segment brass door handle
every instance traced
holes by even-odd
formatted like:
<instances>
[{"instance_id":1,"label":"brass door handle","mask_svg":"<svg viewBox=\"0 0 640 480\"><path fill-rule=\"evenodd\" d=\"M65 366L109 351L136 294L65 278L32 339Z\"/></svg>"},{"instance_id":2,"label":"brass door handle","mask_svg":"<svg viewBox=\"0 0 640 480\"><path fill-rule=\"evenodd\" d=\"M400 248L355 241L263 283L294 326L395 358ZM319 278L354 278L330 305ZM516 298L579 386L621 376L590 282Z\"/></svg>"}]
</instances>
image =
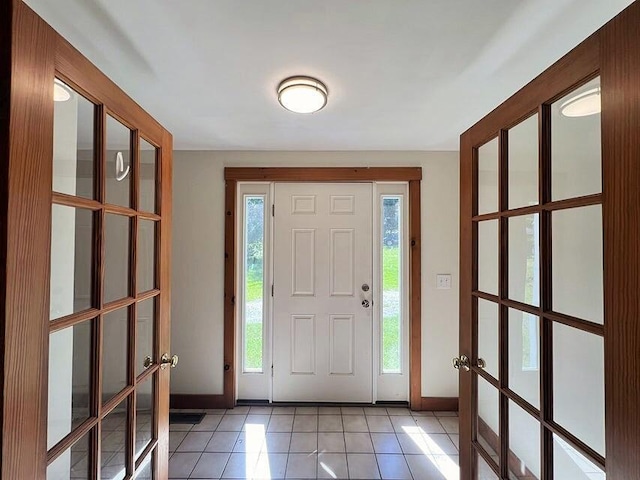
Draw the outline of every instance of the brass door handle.
<instances>
[{"instance_id":1,"label":"brass door handle","mask_svg":"<svg viewBox=\"0 0 640 480\"><path fill-rule=\"evenodd\" d=\"M177 366L179 359L180 358L176 355L171 356L167 353L166 353L162 355L160 365L161 368L164 369L168 366L172 367L170 368L174 368Z\"/></svg>"},{"instance_id":2,"label":"brass door handle","mask_svg":"<svg viewBox=\"0 0 640 480\"><path fill-rule=\"evenodd\" d=\"M470 371L470 363L469 358L465 355L461 355L460 357L456 357L452 359L452 363L454 368L458 370Z\"/></svg>"}]
</instances>

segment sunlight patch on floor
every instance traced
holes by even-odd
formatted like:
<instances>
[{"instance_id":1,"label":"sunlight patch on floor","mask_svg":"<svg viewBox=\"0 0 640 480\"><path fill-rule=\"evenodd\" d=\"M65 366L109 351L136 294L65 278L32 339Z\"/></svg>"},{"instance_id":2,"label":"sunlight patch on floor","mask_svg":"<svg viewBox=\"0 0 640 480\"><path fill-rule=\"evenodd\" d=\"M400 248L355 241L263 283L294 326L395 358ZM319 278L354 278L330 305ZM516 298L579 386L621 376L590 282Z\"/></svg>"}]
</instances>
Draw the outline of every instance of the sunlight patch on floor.
<instances>
[{"instance_id":1,"label":"sunlight patch on floor","mask_svg":"<svg viewBox=\"0 0 640 480\"><path fill-rule=\"evenodd\" d=\"M258 477L267 480L271 478L268 456L264 455L261 462L258 462L260 456L260 452L268 453L266 450L266 433L264 424L245 424L244 429L244 433L246 442L245 465L245 476L248 478Z\"/></svg>"},{"instance_id":2,"label":"sunlight patch on floor","mask_svg":"<svg viewBox=\"0 0 640 480\"><path fill-rule=\"evenodd\" d=\"M460 471L459 467L437 444L420 426L405 426L401 428L412 440L429 460L440 472L443 476L445 480L459 480L460 476Z\"/></svg>"}]
</instances>

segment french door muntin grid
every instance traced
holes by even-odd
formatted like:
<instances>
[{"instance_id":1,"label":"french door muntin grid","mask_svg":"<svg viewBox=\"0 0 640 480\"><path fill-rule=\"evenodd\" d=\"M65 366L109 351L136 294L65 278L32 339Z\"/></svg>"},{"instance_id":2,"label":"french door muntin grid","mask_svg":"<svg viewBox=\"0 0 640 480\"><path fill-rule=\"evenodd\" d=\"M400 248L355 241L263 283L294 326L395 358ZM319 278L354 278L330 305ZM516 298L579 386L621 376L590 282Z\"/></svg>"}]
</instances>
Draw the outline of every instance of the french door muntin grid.
<instances>
[{"instance_id":1,"label":"french door muntin grid","mask_svg":"<svg viewBox=\"0 0 640 480\"><path fill-rule=\"evenodd\" d=\"M474 479L478 468L475 456L481 457L500 479L510 479L509 460L509 402L511 401L537 420L540 426L540 466L541 480L550 480L554 479L553 442L554 434L566 441L597 466L605 471L605 458L553 420L553 323L566 325L582 331L604 337L604 326L596 323L553 311L552 296L551 246L552 242L551 221L552 212L568 209L602 204L602 193L554 201L551 196L551 104L598 75L594 75L571 87L512 124L504 127L497 133L473 149L473 211L472 224L474 269L473 273L472 332L473 345L471 362L473 410L472 443L475 454L473 460ZM540 286L540 298L539 307L509 299L508 284L509 218L537 214L540 221L538 237L540 252L539 270ZM540 409L534 406L509 388L508 382L509 356L509 320L508 313L510 308L537 316L540 342L539 352L540 364ZM508 130L537 114L538 122L538 204L508 210ZM499 379L495 379L478 365L478 299L486 300L499 305L498 338ZM478 441L478 376L495 387L499 395L499 426L498 465ZM478 227L481 221L498 220L498 296L478 291ZM478 214L478 185L479 147L498 138L498 211L494 213Z\"/></svg>"},{"instance_id":2,"label":"french door muntin grid","mask_svg":"<svg viewBox=\"0 0 640 480\"><path fill-rule=\"evenodd\" d=\"M125 478L133 478L137 470L144 468L151 461L155 479L155 451L158 444L158 373L160 369L158 358L160 348L159 341L158 318L160 291L158 287L160 264L159 247L160 243L161 199L161 148L140 134L138 130L64 78L65 83L94 104L93 160L94 200L52 191L52 204L92 211L93 226L92 231L91 308L64 316L49 322L49 334L86 322L91 322L91 351L89 409L88 417L57 443L46 453L48 466L87 435L89 439L88 478L99 479L101 474L101 451L102 421L120 405L126 401L126 413ZM106 203L106 183L107 114L130 130L131 173L130 208ZM104 303L105 271L105 219L107 214L125 216L129 221L129 255L127 297ZM125 387L104 403L102 388L104 318L107 314L127 309L127 375ZM153 289L137 293L139 225L140 220L152 221L155 226L153 237ZM138 305L149 300L153 300L152 329L152 364L136 377L136 365L145 359L136 358ZM154 213L139 211L141 187L140 168L140 144L143 140L155 147L155 184ZM140 452L136 452L136 422L138 387L145 385L147 381L151 381L151 438L147 446Z\"/></svg>"}]
</instances>

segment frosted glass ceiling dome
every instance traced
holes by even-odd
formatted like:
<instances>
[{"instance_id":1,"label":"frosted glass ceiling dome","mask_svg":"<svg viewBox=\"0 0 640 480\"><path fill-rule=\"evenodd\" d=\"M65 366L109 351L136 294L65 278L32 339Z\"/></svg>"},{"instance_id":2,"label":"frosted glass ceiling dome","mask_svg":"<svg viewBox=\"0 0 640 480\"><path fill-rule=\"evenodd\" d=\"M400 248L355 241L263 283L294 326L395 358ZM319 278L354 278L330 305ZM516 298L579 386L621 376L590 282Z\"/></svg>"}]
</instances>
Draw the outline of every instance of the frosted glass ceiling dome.
<instances>
[{"instance_id":1,"label":"frosted glass ceiling dome","mask_svg":"<svg viewBox=\"0 0 640 480\"><path fill-rule=\"evenodd\" d=\"M283 107L288 110L297 113L314 113L324 108L327 102L328 94L327 87L320 81L314 78L305 76L296 76L287 78L281 82L278 88L278 100Z\"/></svg>"}]
</instances>

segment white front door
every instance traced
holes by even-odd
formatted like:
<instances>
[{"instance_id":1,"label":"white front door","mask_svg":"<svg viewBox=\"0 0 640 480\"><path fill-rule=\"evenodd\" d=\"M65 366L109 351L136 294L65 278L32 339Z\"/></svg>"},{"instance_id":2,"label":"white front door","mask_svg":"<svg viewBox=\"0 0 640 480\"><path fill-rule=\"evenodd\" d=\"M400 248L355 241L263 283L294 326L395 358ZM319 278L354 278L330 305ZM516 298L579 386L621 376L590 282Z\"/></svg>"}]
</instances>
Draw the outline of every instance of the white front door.
<instances>
[{"instance_id":1,"label":"white front door","mask_svg":"<svg viewBox=\"0 0 640 480\"><path fill-rule=\"evenodd\" d=\"M273 326L273 401L372 402L372 324L373 320L372 259L372 184L338 184L280 183L275 186L275 210L273 248L274 281Z\"/></svg>"}]
</instances>

